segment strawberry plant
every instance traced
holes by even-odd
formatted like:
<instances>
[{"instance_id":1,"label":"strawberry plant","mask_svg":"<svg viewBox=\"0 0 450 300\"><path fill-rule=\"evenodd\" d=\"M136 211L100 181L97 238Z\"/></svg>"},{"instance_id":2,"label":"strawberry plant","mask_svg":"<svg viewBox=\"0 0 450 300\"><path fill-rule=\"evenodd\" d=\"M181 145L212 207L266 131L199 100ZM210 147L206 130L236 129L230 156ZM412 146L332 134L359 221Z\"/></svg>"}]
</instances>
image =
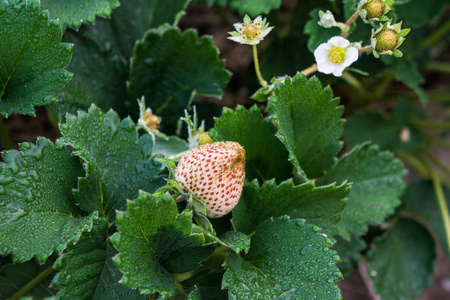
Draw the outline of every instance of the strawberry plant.
<instances>
[{"instance_id":1,"label":"strawberry plant","mask_svg":"<svg viewBox=\"0 0 450 300\"><path fill-rule=\"evenodd\" d=\"M440 94L425 89L418 62L436 71L449 71L432 60L441 37L448 36L448 23L439 18L446 1L434 0L427 8L418 0L404 1L378 0L324 1L285 1L203 0L142 1L92 0L81 3L44 0L1 0L0 5L0 112L6 125L13 115L35 116L40 111L57 128L59 138L38 137L36 141L22 141L16 149L2 122L0 129L3 147L0 177L0 299L342 299L342 277L362 268L365 280L382 299L415 299L429 283L436 255L435 242L440 243L449 256L450 220L445 198L449 199L449 170L428 146L450 147L445 139L448 121L428 121L425 106ZM207 35L186 25L194 8L207 10L228 34ZM222 45L225 51L243 51L248 59L245 69L227 65L216 45ZM215 100L239 95L245 89L244 102L221 103ZM416 182L406 182L407 166L415 174ZM403 88L399 93L389 91L395 84Z\"/></svg>"}]
</instances>

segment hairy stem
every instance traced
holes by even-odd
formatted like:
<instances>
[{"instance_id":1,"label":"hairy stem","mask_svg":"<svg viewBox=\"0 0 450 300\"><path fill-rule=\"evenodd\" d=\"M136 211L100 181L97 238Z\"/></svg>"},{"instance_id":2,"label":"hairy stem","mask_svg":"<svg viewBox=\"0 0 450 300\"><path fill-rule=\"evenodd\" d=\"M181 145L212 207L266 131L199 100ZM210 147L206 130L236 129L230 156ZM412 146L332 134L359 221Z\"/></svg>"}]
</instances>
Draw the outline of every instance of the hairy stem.
<instances>
[{"instance_id":1,"label":"hairy stem","mask_svg":"<svg viewBox=\"0 0 450 300\"><path fill-rule=\"evenodd\" d=\"M356 20L359 15L359 11L357 11L346 21L345 25L345 29L343 30L342 31L341 36L344 38L346 38L348 34L348 32L352 23Z\"/></svg>"},{"instance_id":2,"label":"hairy stem","mask_svg":"<svg viewBox=\"0 0 450 300\"><path fill-rule=\"evenodd\" d=\"M261 74L259 64L257 51L257 47L256 45L252 45L253 49L253 52L254 62L256 74L258 78L259 82L261 85L261 86L265 87L268 85L266 81L263 78Z\"/></svg>"},{"instance_id":3,"label":"hairy stem","mask_svg":"<svg viewBox=\"0 0 450 300\"><path fill-rule=\"evenodd\" d=\"M317 68L317 64L314 64L309 67L301 71L302 74L306 76L307 76L317 71L318 70Z\"/></svg>"},{"instance_id":4,"label":"hairy stem","mask_svg":"<svg viewBox=\"0 0 450 300\"><path fill-rule=\"evenodd\" d=\"M359 50L358 48L358 52L361 53L368 51L370 51L374 48L370 45L369 46L365 46L360 48Z\"/></svg>"},{"instance_id":5,"label":"hairy stem","mask_svg":"<svg viewBox=\"0 0 450 300\"><path fill-rule=\"evenodd\" d=\"M34 278L24 286L18 291L9 298L11 300L16 300L18 299L36 286L54 272L56 270L52 268L54 267L49 267L46 269Z\"/></svg>"}]
</instances>

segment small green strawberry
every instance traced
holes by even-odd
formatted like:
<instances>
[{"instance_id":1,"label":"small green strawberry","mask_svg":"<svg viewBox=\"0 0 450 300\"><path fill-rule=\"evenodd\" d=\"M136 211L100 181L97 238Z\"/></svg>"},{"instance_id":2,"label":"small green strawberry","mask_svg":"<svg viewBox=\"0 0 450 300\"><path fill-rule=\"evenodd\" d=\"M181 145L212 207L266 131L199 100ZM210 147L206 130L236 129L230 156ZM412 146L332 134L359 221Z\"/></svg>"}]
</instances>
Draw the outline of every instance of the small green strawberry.
<instances>
[{"instance_id":1,"label":"small green strawberry","mask_svg":"<svg viewBox=\"0 0 450 300\"><path fill-rule=\"evenodd\" d=\"M218 218L228 213L235 207L239 200L242 192L245 176L245 149L239 144L235 142L217 142L209 144L202 145L186 152L181 158L175 171L175 180L181 187L186 192L190 193L205 204L207 208L207 216L211 218Z\"/></svg>"}]
</instances>

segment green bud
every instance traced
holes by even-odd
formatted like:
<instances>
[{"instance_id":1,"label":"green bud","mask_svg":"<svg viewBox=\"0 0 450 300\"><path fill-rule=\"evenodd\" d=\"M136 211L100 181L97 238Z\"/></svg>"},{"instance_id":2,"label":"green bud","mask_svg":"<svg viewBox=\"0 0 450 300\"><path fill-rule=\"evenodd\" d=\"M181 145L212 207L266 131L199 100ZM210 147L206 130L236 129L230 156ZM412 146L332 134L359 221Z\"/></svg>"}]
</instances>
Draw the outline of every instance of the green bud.
<instances>
[{"instance_id":1,"label":"green bud","mask_svg":"<svg viewBox=\"0 0 450 300\"><path fill-rule=\"evenodd\" d=\"M393 50L396 48L398 40L398 35L394 30L385 28L387 29L384 29L374 36L375 37L377 41L375 50L378 52L382 52L386 51Z\"/></svg>"},{"instance_id":2,"label":"green bud","mask_svg":"<svg viewBox=\"0 0 450 300\"><path fill-rule=\"evenodd\" d=\"M368 21L382 21L387 20L386 13L391 10L390 4L391 5L395 2L392 0L361 0L358 6L358 10L360 15L364 22L368 23Z\"/></svg>"},{"instance_id":3,"label":"green bud","mask_svg":"<svg viewBox=\"0 0 450 300\"><path fill-rule=\"evenodd\" d=\"M402 22L392 25L388 22L380 26L376 31L372 28L371 44L373 48L373 53L376 58L378 58L380 54L385 54L392 55L397 57L401 57L403 55L401 51L397 49L403 42L405 38L405 36L409 33L410 29L401 29Z\"/></svg>"}]
</instances>

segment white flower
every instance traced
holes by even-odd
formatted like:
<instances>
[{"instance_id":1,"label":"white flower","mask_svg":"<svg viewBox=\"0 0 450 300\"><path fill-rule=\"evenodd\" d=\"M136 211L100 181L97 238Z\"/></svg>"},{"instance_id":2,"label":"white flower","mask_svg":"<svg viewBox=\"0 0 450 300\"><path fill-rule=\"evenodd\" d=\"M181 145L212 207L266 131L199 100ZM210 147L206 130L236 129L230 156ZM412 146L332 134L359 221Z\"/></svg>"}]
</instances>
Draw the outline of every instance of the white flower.
<instances>
[{"instance_id":1,"label":"white flower","mask_svg":"<svg viewBox=\"0 0 450 300\"><path fill-rule=\"evenodd\" d=\"M266 19L264 19L260 16L257 17L252 21L248 15L244 15L244 23L235 23L234 26L237 31L229 32L231 36L227 38L229 39L242 44L256 45L257 44L267 36L269 32L274 28L272 27L268 27L268 22L266 25Z\"/></svg>"},{"instance_id":2,"label":"white flower","mask_svg":"<svg viewBox=\"0 0 450 300\"><path fill-rule=\"evenodd\" d=\"M327 74L331 74L331 73L335 76L341 76L344 69L349 66L359 58L358 49L352 45L350 43L347 39L339 36L335 36L328 40L328 42L322 44L314 51L314 55L318 66L318 71Z\"/></svg>"}]
</instances>

